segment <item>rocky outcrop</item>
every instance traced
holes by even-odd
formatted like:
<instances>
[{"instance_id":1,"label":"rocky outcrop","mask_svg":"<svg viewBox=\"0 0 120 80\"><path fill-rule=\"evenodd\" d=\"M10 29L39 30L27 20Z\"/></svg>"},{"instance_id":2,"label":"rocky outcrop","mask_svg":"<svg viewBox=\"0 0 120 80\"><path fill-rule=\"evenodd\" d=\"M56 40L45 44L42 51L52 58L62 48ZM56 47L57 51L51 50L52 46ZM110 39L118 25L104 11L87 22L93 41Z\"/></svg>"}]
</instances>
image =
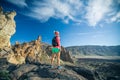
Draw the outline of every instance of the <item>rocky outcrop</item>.
<instances>
[{"instance_id":1,"label":"rocky outcrop","mask_svg":"<svg viewBox=\"0 0 120 80\"><path fill-rule=\"evenodd\" d=\"M39 67L35 66L37 65L26 64L24 65L22 65L11 73L11 75L13 78L13 80L18 80L22 75L31 71Z\"/></svg>"},{"instance_id":2,"label":"rocky outcrop","mask_svg":"<svg viewBox=\"0 0 120 80\"><path fill-rule=\"evenodd\" d=\"M45 50L44 52L41 48L42 44L41 46L41 37L39 36L37 40L26 43L20 44L19 42L15 42L17 43L13 46L12 46L11 50L12 48L12 52L9 52L9 55L7 57L8 62L15 64L21 64L30 63L34 63L38 62L41 63L42 61L41 57L42 58L45 54ZM46 56L46 60L45 61L47 60L47 54Z\"/></svg>"},{"instance_id":3,"label":"rocky outcrop","mask_svg":"<svg viewBox=\"0 0 120 80\"><path fill-rule=\"evenodd\" d=\"M63 61L67 61L73 63L74 63L74 62L70 54L70 51L65 51L67 50L63 47L61 47L61 58Z\"/></svg>"},{"instance_id":4,"label":"rocky outcrop","mask_svg":"<svg viewBox=\"0 0 120 80\"><path fill-rule=\"evenodd\" d=\"M6 46L10 47L11 46L10 41L11 36L15 33L15 29L16 25L14 19L14 18L16 14L16 12L15 11L9 12L4 12L1 6L0 8L0 48L2 48Z\"/></svg>"},{"instance_id":5,"label":"rocky outcrop","mask_svg":"<svg viewBox=\"0 0 120 80\"><path fill-rule=\"evenodd\" d=\"M2 49L0 49L0 58L8 58L6 57L10 54L8 53L12 53L13 52L11 48L9 47L5 47Z\"/></svg>"},{"instance_id":6,"label":"rocky outcrop","mask_svg":"<svg viewBox=\"0 0 120 80\"><path fill-rule=\"evenodd\" d=\"M51 46L45 44L41 42L41 37L39 36L36 40L29 42L20 44L17 40L15 44L15 45L10 48L6 47L4 47L4 48L0 50L0 57L3 58L7 58L8 62L14 64L19 65L17 64L22 64L29 63L29 64L33 63L37 64L46 63L50 64L51 56L52 55L51 50ZM62 47L61 48L61 64L64 64L64 61L67 62L73 63L73 59L71 57L69 52L64 49L66 48ZM56 63L56 60L55 61Z\"/></svg>"},{"instance_id":7,"label":"rocky outcrop","mask_svg":"<svg viewBox=\"0 0 120 80\"><path fill-rule=\"evenodd\" d=\"M91 70L81 67L69 66L65 66L68 68L73 70L79 74L85 77L90 80L96 80L95 72Z\"/></svg>"},{"instance_id":8,"label":"rocky outcrop","mask_svg":"<svg viewBox=\"0 0 120 80\"><path fill-rule=\"evenodd\" d=\"M65 51L67 50L62 46L61 47L61 58L60 56L61 60L72 63L74 63L74 62L71 56L69 51ZM51 50L52 46L48 45L47 48L45 45L43 46L46 47L45 50L48 55L50 56L52 54Z\"/></svg>"}]
</instances>

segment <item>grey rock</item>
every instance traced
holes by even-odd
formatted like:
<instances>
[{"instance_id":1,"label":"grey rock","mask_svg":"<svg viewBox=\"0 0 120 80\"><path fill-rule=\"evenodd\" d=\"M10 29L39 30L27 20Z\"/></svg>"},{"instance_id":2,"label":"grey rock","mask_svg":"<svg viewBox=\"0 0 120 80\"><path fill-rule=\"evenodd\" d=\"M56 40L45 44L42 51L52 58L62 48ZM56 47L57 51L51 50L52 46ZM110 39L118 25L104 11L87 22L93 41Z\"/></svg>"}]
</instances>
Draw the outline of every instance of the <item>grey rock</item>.
<instances>
[{"instance_id":1,"label":"grey rock","mask_svg":"<svg viewBox=\"0 0 120 80\"><path fill-rule=\"evenodd\" d=\"M14 75L15 78L18 79L24 74L29 72L33 70L33 69L37 67L36 65L26 64L22 65L17 69L15 70L10 74Z\"/></svg>"},{"instance_id":2,"label":"grey rock","mask_svg":"<svg viewBox=\"0 0 120 80\"><path fill-rule=\"evenodd\" d=\"M2 58L6 58L7 57L9 53L13 52L11 48L7 47L4 47L4 48L0 50L0 55Z\"/></svg>"},{"instance_id":3,"label":"grey rock","mask_svg":"<svg viewBox=\"0 0 120 80\"><path fill-rule=\"evenodd\" d=\"M4 70L5 69L6 70L9 66L6 58L0 58L0 70Z\"/></svg>"},{"instance_id":4,"label":"grey rock","mask_svg":"<svg viewBox=\"0 0 120 80\"><path fill-rule=\"evenodd\" d=\"M71 56L69 51L68 51L63 47L61 47L61 58L63 61L67 61L73 63L74 63L74 62Z\"/></svg>"},{"instance_id":5,"label":"grey rock","mask_svg":"<svg viewBox=\"0 0 120 80\"><path fill-rule=\"evenodd\" d=\"M76 72L80 75L81 75L89 80L96 80L94 73L94 71L81 67L69 66L65 66L70 69L71 69Z\"/></svg>"},{"instance_id":6,"label":"grey rock","mask_svg":"<svg viewBox=\"0 0 120 80\"><path fill-rule=\"evenodd\" d=\"M60 70L59 70L55 68L51 69L51 68L40 67L38 71L39 71L39 73L40 77L45 78L52 78L53 79L57 78L59 80L85 80L87 79L77 74L73 71L69 70L65 68L64 68Z\"/></svg>"}]
</instances>

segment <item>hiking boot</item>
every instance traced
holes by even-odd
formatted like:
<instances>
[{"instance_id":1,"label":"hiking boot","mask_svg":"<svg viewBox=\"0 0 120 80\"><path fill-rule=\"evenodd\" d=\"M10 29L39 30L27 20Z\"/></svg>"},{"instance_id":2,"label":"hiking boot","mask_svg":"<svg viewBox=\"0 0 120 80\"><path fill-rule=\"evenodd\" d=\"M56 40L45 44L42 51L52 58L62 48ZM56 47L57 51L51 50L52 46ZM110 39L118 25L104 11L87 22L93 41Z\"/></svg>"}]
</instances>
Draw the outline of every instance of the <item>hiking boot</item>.
<instances>
[{"instance_id":1,"label":"hiking boot","mask_svg":"<svg viewBox=\"0 0 120 80\"><path fill-rule=\"evenodd\" d=\"M54 68L53 64L52 66L51 64L50 68Z\"/></svg>"},{"instance_id":2,"label":"hiking boot","mask_svg":"<svg viewBox=\"0 0 120 80\"><path fill-rule=\"evenodd\" d=\"M62 66L58 66L57 69L60 69L58 70L62 69Z\"/></svg>"}]
</instances>

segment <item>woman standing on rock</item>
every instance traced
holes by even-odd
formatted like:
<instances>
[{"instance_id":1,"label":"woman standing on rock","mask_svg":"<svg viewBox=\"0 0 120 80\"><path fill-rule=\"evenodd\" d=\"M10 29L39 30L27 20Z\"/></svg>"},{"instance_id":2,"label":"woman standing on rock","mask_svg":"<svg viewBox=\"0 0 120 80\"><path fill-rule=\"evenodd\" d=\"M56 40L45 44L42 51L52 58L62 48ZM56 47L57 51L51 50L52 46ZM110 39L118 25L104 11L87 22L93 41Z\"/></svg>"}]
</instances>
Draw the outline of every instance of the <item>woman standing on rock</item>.
<instances>
[{"instance_id":1,"label":"woman standing on rock","mask_svg":"<svg viewBox=\"0 0 120 80\"><path fill-rule=\"evenodd\" d=\"M57 63L58 67L56 68L61 69L62 67L60 65L60 52L61 48L60 43L60 36L58 31L54 31L55 36L54 37L52 40L52 46L53 46L52 50L52 54L51 65L52 65L51 68L53 68L54 57L57 56Z\"/></svg>"}]
</instances>

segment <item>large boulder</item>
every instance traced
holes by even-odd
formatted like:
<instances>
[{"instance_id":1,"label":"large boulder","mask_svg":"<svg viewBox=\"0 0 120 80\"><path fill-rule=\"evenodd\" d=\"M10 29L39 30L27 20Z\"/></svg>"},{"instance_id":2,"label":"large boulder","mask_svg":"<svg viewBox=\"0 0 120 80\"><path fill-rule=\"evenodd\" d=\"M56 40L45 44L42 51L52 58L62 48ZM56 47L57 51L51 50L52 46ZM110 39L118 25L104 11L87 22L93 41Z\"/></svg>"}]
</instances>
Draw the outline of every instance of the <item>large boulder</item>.
<instances>
[{"instance_id":1,"label":"large boulder","mask_svg":"<svg viewBox=\"0 0 120 80\"><path fill-rule=\"evenodd\" d=\"M70 51L68 51L63 47L61 47L61 58L63 61L67 61L73 63L74 63L74 62L70 54Z\"/></svg>"},{"instance_id":2,"label":"large boulder","mask_svg":"<svg viewBox=\"0 0 120 80\"><path fill-rule=\"evenodd\" d=\"M25 64L23 65L22 65L15 70L10 74L13 78L14 76L13 80L17 80L16 79L18 80L22 75L31 71L35 69L36 68L38 67L35 65Z\"/></svg>"},{"instance_id":3,"label":"large boulder","mask_svg":"<svg viewBox=\"0 0 120 80\"><path fill-rule=\"evenodd\" d=\"M98 75L95 75L95 72L91 70L87 69L83 67L69 66L69 65L64 66L69 69L71 69L76 72L77 74L81 75L89 80L97 80L98 79L99 80L98 78ZM100 79L100 80L102 80ZM97 77L97 78L96 77Z\"/></svg>"},{"instance_id":4,"label":"large boulder","mask_svg":"<svg viewBox=\"0 0 120 80\"><path fill-rule=\"evenodd\" d=\"M11 36L15 33L15 29L16 25L14 19L14 18L16 14L16 12L15 11L9 12L3 12L3 10L1 6L0 9L0 48L2 48L6 46L10 47L10 40Z\"/></svg>"}]
</instances>

